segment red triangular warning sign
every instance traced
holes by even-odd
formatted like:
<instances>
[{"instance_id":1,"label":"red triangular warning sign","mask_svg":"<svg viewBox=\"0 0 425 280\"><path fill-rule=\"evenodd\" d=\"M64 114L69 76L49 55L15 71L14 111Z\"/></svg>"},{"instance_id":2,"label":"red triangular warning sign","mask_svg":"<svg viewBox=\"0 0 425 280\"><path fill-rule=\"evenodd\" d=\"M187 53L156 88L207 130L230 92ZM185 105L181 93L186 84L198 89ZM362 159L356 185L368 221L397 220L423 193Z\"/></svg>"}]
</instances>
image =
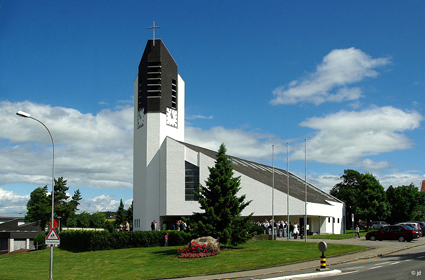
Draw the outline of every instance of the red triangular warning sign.
<instances>
[{"instance_id":1,"label":"red triangular warning sign","mask_svg":"<svg viewBox=\"0 0 425 280\"><path fill-rule=\"evenodd\" d=\"M48 234L45 240L56 241L56 240L60 240L59 237L59 236L56 232L54 228L52 228Z\"/></svg>"}]
</instances>

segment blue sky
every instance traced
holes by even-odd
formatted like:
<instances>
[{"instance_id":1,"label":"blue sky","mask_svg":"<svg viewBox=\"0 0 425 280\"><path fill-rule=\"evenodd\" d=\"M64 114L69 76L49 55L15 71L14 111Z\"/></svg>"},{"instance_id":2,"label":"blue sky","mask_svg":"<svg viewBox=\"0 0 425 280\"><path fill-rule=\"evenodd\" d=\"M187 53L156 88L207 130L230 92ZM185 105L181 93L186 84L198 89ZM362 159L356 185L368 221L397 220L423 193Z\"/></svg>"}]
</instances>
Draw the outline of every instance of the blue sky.
<instances>
[{"instance_id":1,"label":"blue sky","mask_svg":"<svg viewBox=\"0 0 425 280\"><path fill-rule=\"evenodd\" d=\"M25 212L30 192L37 187L51 184L51 142L46 130L38 123L14 115L18 110L26 111L46 124L52 132L55 142L55 175L67 179L71 194L79 187L83 197L80 210L87 212L117 210L120 198L129 206L132 199L133 103L133 88L139 62L148 39L152 39L152 30L147 29L155 21L157 26L156 37L162 39L178 65L180 74L186 83L186 142L217 150L222 141L227 145L228 154L272 165L272 145L275 145L275 166L286 169L286 143L289 143L289 170L304 178L304 145L307 138L307 179L328 192L338 181L346 168L374 174L384 187L414 183L418 187L424 179L424 158L425 48L425 4L421 1L212 1L204 3L197 1L5 1L1 2L0 18L0 215L17 215Z\"/></svg>"}]
</instances>

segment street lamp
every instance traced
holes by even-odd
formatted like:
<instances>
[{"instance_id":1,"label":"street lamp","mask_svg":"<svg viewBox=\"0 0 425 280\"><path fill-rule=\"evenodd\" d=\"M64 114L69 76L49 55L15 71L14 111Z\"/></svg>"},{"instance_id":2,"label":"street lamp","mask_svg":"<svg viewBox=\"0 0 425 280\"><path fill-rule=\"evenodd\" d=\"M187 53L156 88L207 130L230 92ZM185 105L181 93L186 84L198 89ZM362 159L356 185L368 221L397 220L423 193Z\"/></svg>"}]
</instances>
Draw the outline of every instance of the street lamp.
<instances>
[{"instance_id":1,"label":"street lamp","mask_svg":"<svg viewBox=\"0 0 425 280\"><path fill-rule=\"evenodd\" d=\"M53 228L54 216L54 141L51 133L47 126L42 122L39 120L35 118L30 116L31 115L27 113L22 111L19 111L15 114L21 117L33 119L43 125L47 130L50 136L52 142L53 152L52 176L52 190L51 195L52 199L51 224L52 228ZM53 279L52 275L53 273L53 245L51 245L50 248L50 278L48 279Z\"/></svg>"}]
</instances>

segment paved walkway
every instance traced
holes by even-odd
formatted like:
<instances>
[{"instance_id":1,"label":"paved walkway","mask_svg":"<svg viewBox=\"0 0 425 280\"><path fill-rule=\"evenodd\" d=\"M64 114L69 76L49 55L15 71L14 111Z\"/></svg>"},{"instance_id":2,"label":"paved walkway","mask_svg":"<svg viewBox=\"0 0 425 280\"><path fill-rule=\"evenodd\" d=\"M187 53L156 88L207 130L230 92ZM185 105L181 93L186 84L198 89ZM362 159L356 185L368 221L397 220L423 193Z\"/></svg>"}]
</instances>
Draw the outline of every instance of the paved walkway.
<instances>
[{"instance_id":1,"label":"paved walkway","mask_svg":"<svg viewBox=\"0 0 425 280\"><path fill-rule=\"evenodd\" d=\"M425 237L415 239L411 242L385 241L368 241L363 237L359 239L328 240L312 239L307 239L307 242L312 242L319 243L320 241L324 241L328 244L345 244L372 247L370 249L359 252L350 253L338 256L328 257L327 255L327 266L331 271L333 265L365 259L374 258L410 248L425 245ZM315 260L296 263L266 268L251 270L233 272L211 275L196 276L183 278L183 279L198 280L226 279L245 278L255 277L278 273L283 273L318 268L320 267L320 259L319 257ZM291 242L305 242L305 240L296 239L298 240L291 239ZM278 238L278 240L286 240L286 238Z\"/></svg>"}]
</instances>

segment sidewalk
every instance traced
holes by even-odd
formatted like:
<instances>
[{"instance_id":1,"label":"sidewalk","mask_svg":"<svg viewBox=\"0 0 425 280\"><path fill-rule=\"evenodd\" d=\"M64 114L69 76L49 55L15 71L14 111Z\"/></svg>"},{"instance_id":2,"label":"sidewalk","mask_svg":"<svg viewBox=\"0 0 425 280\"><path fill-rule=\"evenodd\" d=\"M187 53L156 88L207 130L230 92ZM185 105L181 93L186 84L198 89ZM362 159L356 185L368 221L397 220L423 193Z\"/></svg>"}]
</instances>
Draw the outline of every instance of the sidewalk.
<instances>
[{"instance_id":1,"label":"sidewalk","mask_svg":"<svg viewBox=\"0 0 425 280\"><path fill-rule=\"evenodd\" d=\"M327 257L327 266L331 271L333 265L366 259L378 257L414 247L425 245L425 237L415 239L411 242L399 242L394 240L388 241L368 241L363 237L359 239L330 240L316 239L307 239L307 242L313 242L318 243L322 240L328 244L342 244L363 246L367 246L372 248L359 252L349 253L343 255ZM293 272L303 270L319 268L320 266L320 253L318 249L318 258L315 260L265 268L259 269L224 273L220 274L195 276L182 278L180 279L201 280L225 279L246 278L255 277L278 273ZM305 239L291 239L291 242L305 242ZM286 238L278 238L277 240L286 241Z\"/></svg>"}]
</instances>

